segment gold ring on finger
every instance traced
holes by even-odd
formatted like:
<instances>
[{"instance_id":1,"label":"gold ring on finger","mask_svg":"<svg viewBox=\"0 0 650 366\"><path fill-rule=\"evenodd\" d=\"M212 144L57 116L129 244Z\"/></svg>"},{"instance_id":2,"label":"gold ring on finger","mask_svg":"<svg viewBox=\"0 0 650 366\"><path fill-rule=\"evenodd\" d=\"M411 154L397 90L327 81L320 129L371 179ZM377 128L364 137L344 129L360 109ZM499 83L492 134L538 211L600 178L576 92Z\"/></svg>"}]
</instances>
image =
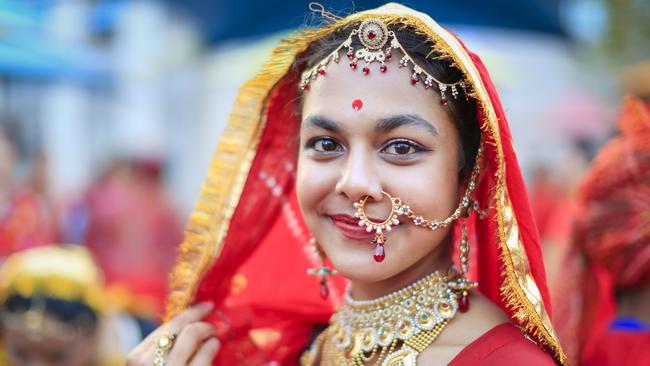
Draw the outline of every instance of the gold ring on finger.
<instances>
[{"instance_id":1,"label":"gold ring on finger","mask_svg":"<svg viewBox=\"0 0 650 366\"><path fill-rule=\"evenodd\" d=\"M154 358L153 362L154 366L165 366L166 361L165 357L172 348L176 340L177 336L175 333L165 332L160 336L155 339L155 351Z\"/></svg>"}]
</instances>

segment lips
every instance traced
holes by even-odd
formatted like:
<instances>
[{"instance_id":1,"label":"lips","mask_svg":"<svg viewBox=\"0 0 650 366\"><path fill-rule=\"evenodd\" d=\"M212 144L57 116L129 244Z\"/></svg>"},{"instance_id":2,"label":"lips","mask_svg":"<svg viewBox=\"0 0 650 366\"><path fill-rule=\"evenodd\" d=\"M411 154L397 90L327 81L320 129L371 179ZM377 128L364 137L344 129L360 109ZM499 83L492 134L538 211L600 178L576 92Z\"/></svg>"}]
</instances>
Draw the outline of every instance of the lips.
<instances>
[{"instance_id":1,"label":"lips","mask_svg":"<svg viewBox=\"0 0 650 366\"><path fill-rule=\"evenodd\" d=\"M365 226L358 226L359 219L351 215L343 214L338 214L336 215L330 215L329 217L332 222L339 230L343 236L349 239L357 240L372 239L375 235L375 231L367 232L367 231ZM381 222L384 220L373 218L368 218L374 222Z\"/></svg>"}]
</instances>

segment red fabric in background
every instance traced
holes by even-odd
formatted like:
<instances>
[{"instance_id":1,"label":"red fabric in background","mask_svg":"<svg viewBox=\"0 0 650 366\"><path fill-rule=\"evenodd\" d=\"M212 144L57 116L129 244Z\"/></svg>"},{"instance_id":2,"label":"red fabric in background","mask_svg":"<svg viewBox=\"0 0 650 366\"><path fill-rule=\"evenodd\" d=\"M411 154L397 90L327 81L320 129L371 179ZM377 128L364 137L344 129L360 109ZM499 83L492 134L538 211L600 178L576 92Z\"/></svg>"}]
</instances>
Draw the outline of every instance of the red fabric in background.
<instances>
[{"instance_id":1,"label":"red fabric in background","mask_svg":"<svg viewBox=\"0 0 650 366\"><path fill-rule=\"evenodd\" d=\"M650 365L650 332L641 332L611 331L603 334L601 338L596 341L596 345L592 354L583 361L582 365L587 366L606 366L629 365Z\"/></svg>"},{"instance_id":2,"label":"red fabric in background","mask_svg":"<svg viewBox=\"0 0 650 366\"><path fill-rule=\"evenodd\" d=\"M5 258L18 251L45 245L49 245L56 242L57 236L56 220L51 209L44 198L36 192L28 188L20 188L11 191L6 201L0 203L0 262Z\"/></svg>"}]
</instances>

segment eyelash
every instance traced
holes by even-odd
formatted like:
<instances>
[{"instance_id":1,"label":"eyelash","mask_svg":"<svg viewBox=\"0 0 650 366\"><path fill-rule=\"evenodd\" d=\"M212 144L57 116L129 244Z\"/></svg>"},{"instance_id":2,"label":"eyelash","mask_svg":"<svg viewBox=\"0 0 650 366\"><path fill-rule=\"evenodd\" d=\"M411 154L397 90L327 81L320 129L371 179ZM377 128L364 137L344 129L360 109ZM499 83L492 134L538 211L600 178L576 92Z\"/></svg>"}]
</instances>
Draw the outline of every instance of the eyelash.
<instances>
[{"instance_id":1,"label":"eyelash","mask_svg":"<svg viewBox=\"0 0 650 366\"><path fill-rule=\"evenodd\" d=\"M340 151L319 151L315 149L316 145L318 142L327 141L331 141L337 145L339 147L341 147L341 144L339 143L334 139L330 137L324 136L318 136L320 137L315 137L307 141L306 145L305 143L305 148L311 149L321 154L325 154L338 152Z\"/></svg>"},{"instance_id":2,"label":"eyelash","mask_svg":"<svg viewBox=\"0 0 650 366\"><path fill-rule=\"evenodd\" d=\"M398 143L402 143L407 145L415 150L415 152L404 154L385 153L390 155L391 157L399 159L407 159L414 155L422 152L426 152L431 150L411 140L405 139L397 139L389 141L379 152L385 152L389 147Z\"/></svg>"}]
</instances>

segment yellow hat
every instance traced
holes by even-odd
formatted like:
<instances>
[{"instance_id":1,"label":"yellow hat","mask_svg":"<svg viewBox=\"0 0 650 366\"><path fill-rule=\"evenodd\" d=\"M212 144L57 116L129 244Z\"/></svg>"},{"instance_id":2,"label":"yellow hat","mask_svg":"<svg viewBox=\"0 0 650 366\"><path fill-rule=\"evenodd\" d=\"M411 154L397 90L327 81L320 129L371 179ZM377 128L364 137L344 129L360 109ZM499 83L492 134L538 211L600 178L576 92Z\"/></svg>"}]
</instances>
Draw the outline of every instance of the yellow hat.
<instances>
[{"instance_id":1,"label":"yellow hat","mask_svg":"<svg viewBox=\"0 0 650 366\"><path fill-rule=\"evenodd\" d=\"M44 296L67 301L78 301L86 305L98 313L102 313L106 307L106 301L103 286L103 276L100 270L94 262L90 254L85 248L75 245L56 246L52 245L25 250L9 256L5 262L0 265L0 303L4 302L9 296L18 295L27 298L38 296Z\"/></svg>"}]
</instances>

